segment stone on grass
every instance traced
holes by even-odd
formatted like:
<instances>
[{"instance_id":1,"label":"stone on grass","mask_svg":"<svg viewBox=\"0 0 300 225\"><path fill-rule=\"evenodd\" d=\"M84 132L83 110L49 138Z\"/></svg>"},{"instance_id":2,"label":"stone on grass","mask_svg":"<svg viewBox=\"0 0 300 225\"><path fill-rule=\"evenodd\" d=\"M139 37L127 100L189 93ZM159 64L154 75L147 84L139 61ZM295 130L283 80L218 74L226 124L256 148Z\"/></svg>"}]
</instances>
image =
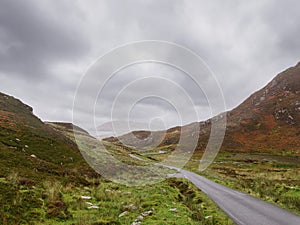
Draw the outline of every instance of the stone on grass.
<instances>
[{"instance_id":1,"label":"stone on grass","mask_svg":"<svg viewBox=\"0 0 300 225\"><path fill-rule=\"evenodd\" d=\"M93 205L91 206L89 206L88 209L99 209L99 206Z\"/></svg>"},{"instance_id":2,"label":"stone on grass","mask_svg":"<svg viewBox=\"0 0 300 225\"><path fill-rule=\"evenodd\" d=\"M119 214L118 218L119 216L119 218L127 215L128 213L128 211L125 211L120 214Z\"/></svg>"},{"instance_id":3,"label":"stone on grass","mask_svg":"<svg viewBox=\"0 0 300 225\"><path fill-rule=\"evenodd\" d=\"M134 221L136 222L131 223L131 225L141 225L141 222L140 222Z\"/></svg>"},{"instance_id":4,"label":"stone on grass","mask_svg":"<svg viewBox=\"0 0 300 225\"><path fill-rule=\"evenodd\" d=\"M138 221L143 220L145 218L141 215L140 215L135 219Z\"/></svg>"},{"instance_id":5,"label":"stone on grass","mask_svg":"<svg viewBox=\"0 0 300 225\"><path fill-rule=\"evenodd\" d=\"M81 196L81 199L89 200L93 198L89 196Z\"/></svg>"},{"instance_id":6,"label":"stone on grass","mask_svg":"<svg viewBox=\"0 0 300 225\"><path fill-rule=\"evenodd\" d=\"M150 211L143 212L141 215L144 217L149 216L153 214L153 211L150 210Z\"/></svg>"},{"instance_id":7,"label":"stone on grass","mask_svg":"<svg viewBox=\"0 0 300 225\"><path fill-rule=\"evenodd\" d=\"M133 204L131 204L129 205L123 206L123 210L136 210L139 208Z\"/></svg>"}]
</instances>

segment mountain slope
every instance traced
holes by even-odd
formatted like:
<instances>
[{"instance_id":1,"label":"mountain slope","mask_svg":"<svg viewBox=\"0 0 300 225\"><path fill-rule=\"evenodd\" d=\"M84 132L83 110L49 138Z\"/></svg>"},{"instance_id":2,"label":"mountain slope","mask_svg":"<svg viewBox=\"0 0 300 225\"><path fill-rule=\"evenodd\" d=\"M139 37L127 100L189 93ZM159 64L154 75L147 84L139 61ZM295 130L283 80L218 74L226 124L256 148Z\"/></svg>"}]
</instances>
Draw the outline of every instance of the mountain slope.
<instances>
[{"instance_id":1,"label":"mountain slope","mask_svg":"<svg viewBox=\"0 0 300 225\"><path fill-rule=\"evenodd\" d=\"M81 175L87 173L92 175L93 172L87 165L83 159L76 145L71 139L44 123L34 115L31 108L13 97L0 93L0 165L1 169L0 176L5 176L13 171L18 173L21 176L28 177L35 180L43 179L44 176L58 178L66 177L66 179L73 179L79 170Z\"/></svg>"},{"instance_id":2,"label":"mountain slope","mask_svg":"<svg viewBox=\"0 0 300 225\"><path fill-rule=\"evenodd\" d=\"M300 134L300 62L294 67L290 68L279 74L268 84L265 87L253 94L240 105L228 113L227 135L224 144L224 148L227 150L266 151L273 151L284 152L290 151L290 153L299 154L300 146L299 136ZM234 146L230 145L230 141L235 144Z\"/></svg>"},{"instance_id":3,"label":"mountain slope","mask_svg":"<svg viewBox=\"0 0 300 225\"><path fill-rule=\"evenodd\" d=\"M295 155L300 155L300 74L300 62L294 67L292 67L279 74L268 84L265 87L253 94L237 107L231 111L227 112L227 125L225 138L221 149L224 151L245 152L266 152L281 153ZM213 118L203 122L189 124L185 126L186 133L182 133L182 127L176 127L168 129L161 143L156 150L162 150L169 151L175 149L180 137L189 138L193 135L199 134L199 140L196 150L200 151L204 151L208 141L211 127L211 121L218 119L219 116L225 116L221 114ZM138 138L145 140L144 142L151 146L151 140L148 140L150 133L145 136L146 131L135 131L134 135ZM135 147L137 139L133 140L131 135L122 135L123 142L130 143ZM122 145L117 138L112 137L103 140L113 142L118 145ZM153 132L158 136L163 132ZM200 132L196 132L200 128Z\"/></svg>"}]
</instances>

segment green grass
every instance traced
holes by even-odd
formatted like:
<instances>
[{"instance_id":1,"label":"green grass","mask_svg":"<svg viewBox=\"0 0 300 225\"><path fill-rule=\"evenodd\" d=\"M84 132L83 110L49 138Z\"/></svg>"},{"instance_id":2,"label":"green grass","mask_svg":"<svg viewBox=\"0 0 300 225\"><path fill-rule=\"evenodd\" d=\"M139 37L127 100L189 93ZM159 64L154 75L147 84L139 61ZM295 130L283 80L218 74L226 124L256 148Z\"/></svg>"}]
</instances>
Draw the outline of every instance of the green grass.
<instances>
[{"instance_id":1,"label":"green grass","mask_svg":"<svg viewBox=\"0 0 300 225\"><path fill-rule=\"evenodd\" d=\"M130 224L143 213L152 210L152 215L143 217L142 224L233 224L226 215L204 194L187 181L179 179L169 179L156 184L133 187L126 186L110 182L93 171L84 160L77 146L69 124L45 124L33 115L30 108L14 98L0 94L0 224L6 225L25 224L67 224L71 225ZM125 148L111 146L107 143L108 148L113 156L126 164L141 166L157 162L146 156L142 156ZM130 157L128 153L133 153L145 160L145 163ZM82 131L81 135L89 142L92 138ZM85 200L80 197L84 195L91 196L91 200ZM89 209L90 204L97 205L100 209ZM114 168L122 178L124 171ZM168 173L169 169L163 168L163 172ZM123 212L125 216L119 217ZM104 157L101 161L106 162ZM93 156L91 151L89 156Z\"/></svg>"},{"instance_id":2,"label":"green grass","mask_svg":"<svg viewBox=\"0 0 300 225\"><path fill-rule=\"evenodd\" d=\"M199 163L196 161L190 161L186 166L186 168L207 177L208 178L231 188L239 190L274 204L300 215L300 159L297 157L290 157L277 155L257 154L242 154L220 153L215 162L205 171L200 173L198 169Z\"/></svg>"},{"instance_id":3,"label":"green grass","mask_svg":"<svg viewBox=\"0 0 300 225\"><path fill-rule=\"evenodd\" d=\"M220 213L219 209L208 197L186 180L171 178L158 184L141 187L131 187L120 185L100 179L91 179L88 186L79 185L72 183L63 184L58 181L45 181L41 184L32 185L30 182L21 181L17 173L13 173L7 177L0 178L0 191L1 195L0 200L0 212L1 224L72 224L76 225L85 224L131 224L139 216L143 213L148 211L152 211L152 215L146 216L142 219L142 224L184 224L188 225L205 224L233 224L224 213ZM91 205L99 206L99 209L87 209ZM91 196L89 200L82 199L81 196ZM125 215L121 217L118 216L126 211Z\"/></svg>"}]
</instances>

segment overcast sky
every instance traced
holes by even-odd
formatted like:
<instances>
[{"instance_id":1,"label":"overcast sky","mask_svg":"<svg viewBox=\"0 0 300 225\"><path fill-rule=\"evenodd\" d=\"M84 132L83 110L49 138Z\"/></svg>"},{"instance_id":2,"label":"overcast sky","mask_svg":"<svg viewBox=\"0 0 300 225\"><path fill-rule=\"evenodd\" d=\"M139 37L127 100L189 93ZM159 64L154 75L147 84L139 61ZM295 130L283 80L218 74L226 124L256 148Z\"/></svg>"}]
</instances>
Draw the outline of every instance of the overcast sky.
<instances>
[{"instance_id":1,"label":"overcast sky","mask_svg":"<svg viewBox=\"0 0 300 225\"><path fill-rule=\"evenodd\" d=\"M227 110L235 107L251 94L265 85L278 73L300 61L300 0L254 0L250 1L238 0L184 0L180 1L172 0L145 0L141 1L117 0L23 0L0 0L0 91L20 99L34 108L34 113L43 120L52 121L72 121L72 109L76 88L87 69L98 57L118 46L131 42L143 40L162 40L176 43L194 51L206 62L216 77L224 94ZM113 101L120 90L134 80L145 74L164 77L187 90L199 114L199 120L206 119L212 115L205 94L199 90L180 72L162 65L158 66L146 64L138 65L120 71L106 87L103 103L97 107L102 107L97 114L97 123L101 124L111 120L110 111ZM160 98L146 98L135 104L130 113L130 120L141 123L147 123L156 119L164 121L166 128L180 123L175 107ZM124 113L120 113L127 103L125 97L113 119L124 120ZM144 88L131 88L130 95L143 96L143 89ZM149 87L157 88L155 82L149 82ZM82 106L86 108L87 101L82 101ZM86 116L82 109L82 122ZM90 124L86 125L79 124L90 129ZM190 117L190 123L196 118ZM171 88L168 93L173 93Z\"/></svg>"}]
</instances>

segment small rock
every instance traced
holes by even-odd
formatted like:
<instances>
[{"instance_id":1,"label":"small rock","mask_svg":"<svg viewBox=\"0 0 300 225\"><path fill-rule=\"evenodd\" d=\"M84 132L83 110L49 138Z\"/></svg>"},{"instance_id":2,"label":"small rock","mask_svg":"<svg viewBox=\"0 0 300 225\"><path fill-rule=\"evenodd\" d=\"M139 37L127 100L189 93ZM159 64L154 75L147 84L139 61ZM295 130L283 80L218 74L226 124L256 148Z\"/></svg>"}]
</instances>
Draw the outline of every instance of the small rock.
<instances>
[{"instance_id":1,"label":"small rock","mask_svg":"<svg viewBox=\"0 0 300 225\"><path fill-rule=\"evenodd\" d=\"M139 208L133 204L129 204L131 205L123 206L123 210L136 210Z\"/></svg>"},{"instance_id":2,"label":"small rock","mask_svg":"<svg viewBox=\"0 0 300 225\"><path fill-rule=\"evenodd\" d=\"M161 150L157 153L162 154L166 153L166 151Z\"/></svg>"},{"instance_id":3,"label":"small rock","mask_svg":"<svg viewBox=\"0 0 300 225\"><path fill-rule=\"evenodd\" d=\"M127 215L128 213L128 211L125 211L120 214L119 214L118 218L119 216L119 218Z\"/></svg>"},{"instance_id":4,"label":"small rock","mask_svg":"<svg viewBox=\"0 0 300 225\"><path fill-rule=\"evenodd\" d=\"M210 216L206 216L205 219L212 219L213 217L211 214Z\"/></svg>"},{"instance_id":5,"label":"small rock","mask_svg":"<svg viewBox=\"0 0 300 225\"><path fill-rule=\"evenodd\" d=\"M131 195L133 193L129 192L123 192L124 195Z\"/></svg>"},{"instance_id":6,"label":"small rock","mask_svg":"<svg viewBox=\"0 0 300 225\"><path fill-rule=\"evenodd\" d=\"M89 202L84 202L89 205L93 205L93 203Z\"/></svg>"},{"instance_id":7,"label":"small rock","mask_svg":"<svg viewBox=\"0 0 300 225\"><path fill-rule=\"evenodd\" d=\"M30 146L26 145L25 144L25 148L28 148Z\"/></svg>"},{"instance_id":8,"label":"small rock","mask_svg":"<svg viewBox=\"0 0 300 225\"><path fill-rule=\"evenodd\" d=\"M143 212L141 215L144 217L149 216L153 214L153 211L150 210L150 211Z\"/></svg>"},{"instance_id":9,"label":"small rock","mask_svg":"<svg viewBox=\"0 0 300 225\"><path fill-rule=\"evenodd\" d=\"M91 206L89 206L88 209L99 209L99 206L93 205Z\"/></svg>"},{"instance_id":10,"label":"small rock","mask_svg":"<svg viewBox=\"0 0 300 225\"><path fill-rule=\"evenodd\" d=\"M134 221L136 222L131 223L131 225L141 225L141 222L140 222Z\"/></svg>"},{"instance_id":11,"label":"small rock","mask_svg":"<svg viewBox=\"0 0 300 225\"><path fill-rule=\"evenodd\" d=\"M37 158L37 156L33 154L29 156L33 157L31 158Z\"/></svg>"},{"instance_id":12,"label":"small rock","mask_svg":"<svg viewBox=\"0 0 300 225\"><path fill-rule=\"evenodd\" d=\"M145 218L141 215L140 215L135 219L138 221L143 220Z\"/></svg>"},{"instance_id":13,"label":"small rock","mask_svg":"<svg viewBox=\"0 0 300 225\"><path fill-rule=\"evenodd\" d=\"M19 142L20 142L20 139L16 138L15 140Z\"/></svg>"},{"instance_id":14,"label":"small rock","mask_svg":"<svg viewBox=\"0 0 300 225\"><path fill-rule=\"evenodd\" d=\"M177 208L173 208L169 209L169 211L173 212L177 212Z\"/></svg>"},{"instance_id":15,"label":"small rock","mask_svg":"<svg viewBox=\"0 0 300 225\"><path fill-rule=\"evenodd\" d=\"M89 200L93 198L89 196L81 196L81 199Z\"/></svg>"}]
</instances>

